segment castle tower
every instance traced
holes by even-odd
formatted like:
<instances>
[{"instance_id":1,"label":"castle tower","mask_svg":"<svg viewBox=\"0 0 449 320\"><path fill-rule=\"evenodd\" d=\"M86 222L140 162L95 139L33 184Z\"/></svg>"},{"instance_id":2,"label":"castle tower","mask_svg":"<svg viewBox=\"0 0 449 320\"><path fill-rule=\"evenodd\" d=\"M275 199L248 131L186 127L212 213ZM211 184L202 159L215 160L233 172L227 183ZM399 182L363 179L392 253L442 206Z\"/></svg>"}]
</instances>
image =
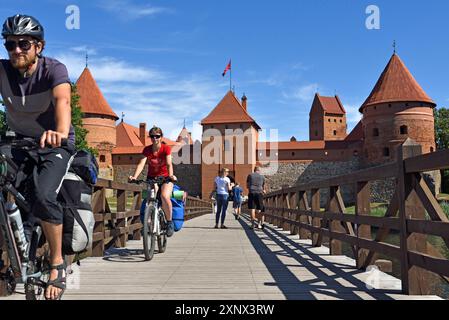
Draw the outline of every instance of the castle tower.
<instances>
[{"instance_id":1,"label":"castle tower","mask_svg":"<svg viewBox=\"0 0 449 320\"><path fill-rule=\"evenodd\" d=\"M371 93L359 110L363 114L362 123L364 135L363 159L368 164L377 164L394 160L396 156L396 148L408 138L412 139L422 145L423 153L433 152L435 148L435 139L433 109L436 105L420 86L396 53L391 58Z\"/></svg>"},{"instance_id":2,"label":"castle tower","mask_svg":"<svg viewBox=\"0 0 449 320\"><path fill-rule=\"evenodd\" d=\"M346 138L347 134L347 129L346 112L338 96L330 97L321 96L316 92L309 116L309 141L318 140L323 140L327 141L332 140L342 140Z\"/></svg>"},{"instance_id":3,"label":"castle tower","mask_svg":"<svg viewBox=\"0 0 449 320\"><path fill-rule=\"evenodd\" d=\"M211 192L213 187L215 177L219 174L221 168L225 167L229 169L231 178L238 182L244 190L245 194L249 194L246 188L246 181L247 175L253 171L256 164L256 152L259 126L246 110L246 96L243 100L243 103L236 97L232 91L228 91L224 97L212 111L200 122L203 127L202 144L202 197L207 198Z\"/></svg>"},{"instance_id":4,"label":"castle tower","mask_svg":"<svg viewBox=\"0 0 449 320\"><path fill-rule=\"evenodd\" d=\"M89 146L97 148L99 152L98 161L100 168L100 177L109 179L113 179L112 154L112 150L116 145L116 127L115 123L118 117L109 105L99 88L87 66L76 83L77 89L80 96L80 104L83 115L83 127L89 131L86 137Z\"/></svg>"},{"instance_id":5,"label":"castle tower","mask_svg":"<svg viewBox=\"0 0 449 320\"><path fill-rule=\"evenodd\" d=\"M185 124L184 125L181 131L176 140L176 142L180 142L184 144L192 145L193 143L193 141L191 137L191 132L190 132L186 129Z\"/></svg>"}]
</instances>

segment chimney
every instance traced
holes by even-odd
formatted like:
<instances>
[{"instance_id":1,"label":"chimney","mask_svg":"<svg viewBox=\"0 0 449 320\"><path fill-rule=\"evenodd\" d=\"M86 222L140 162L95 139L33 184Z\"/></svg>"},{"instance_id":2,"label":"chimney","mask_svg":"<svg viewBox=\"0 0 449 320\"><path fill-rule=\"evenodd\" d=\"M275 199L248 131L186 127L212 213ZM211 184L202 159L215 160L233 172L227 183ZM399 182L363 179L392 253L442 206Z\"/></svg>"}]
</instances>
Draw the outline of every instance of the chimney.
<instances>
[{"instance_id":1,"label":"chimney","mask_svg":"<svg viewBox=\"0 0 449 320\"><path fill-rule=\"evenodd\" d=\"M139 126L139 138L143 145L145 145L146 129L146 123L140 123Z\"/></svg>"},{"instance_id":2,"label":"chimney","mask_svg":"<svg viewBox=\"0 0 449 320\"><path fill-rule=\"evenodd\" d=\"M247 98L245 94L244 93L241 99L242 101L242 105L245 111L247 111Z\"/></svg>"}]
</instances>

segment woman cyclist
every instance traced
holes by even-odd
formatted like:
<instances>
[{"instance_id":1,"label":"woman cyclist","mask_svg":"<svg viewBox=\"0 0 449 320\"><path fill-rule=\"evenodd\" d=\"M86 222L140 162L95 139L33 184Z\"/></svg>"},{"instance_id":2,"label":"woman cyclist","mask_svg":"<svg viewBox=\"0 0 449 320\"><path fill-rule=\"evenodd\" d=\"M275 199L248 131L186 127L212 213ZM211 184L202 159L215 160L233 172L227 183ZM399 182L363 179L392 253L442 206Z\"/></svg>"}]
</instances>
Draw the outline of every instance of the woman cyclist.
<instances>
[{"instance_id":1,"label":"woman cyclist","mask_svg":"<svg viewBox=\"0 0 449 320\"><path fill-rule=\"evenodd\" d=\"M152 144L145 147L142 153L143 157L138 164L133 176L128 177L130 181L137 179L143 170L148 160L148 170L147 179L159 177L169 177L171 181L175 181L177 180L173 173L173 169L171 151L170 147L164 142L162 142L163 133L161 129L155 126L149 130L149 134L151 138ZM173 184L172 182L168 182L161 186L161 194L162 206L168 223L167 228L167 236L170 237L174 234L174 225L172 219L172 208L171 197L173 189Z\"/></svg>"}]
</instances>

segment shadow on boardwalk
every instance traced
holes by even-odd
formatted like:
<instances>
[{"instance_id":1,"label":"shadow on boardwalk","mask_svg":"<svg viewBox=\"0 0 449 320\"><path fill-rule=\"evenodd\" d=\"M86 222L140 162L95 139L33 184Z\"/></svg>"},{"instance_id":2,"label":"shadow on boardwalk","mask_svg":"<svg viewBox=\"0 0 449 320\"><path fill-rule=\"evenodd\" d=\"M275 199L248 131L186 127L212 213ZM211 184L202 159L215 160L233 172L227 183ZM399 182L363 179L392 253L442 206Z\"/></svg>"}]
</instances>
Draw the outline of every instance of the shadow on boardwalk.
<instances>
[{"instance_id":1,"label":"shadow on boardwalk","mask_svg":"<svg viewBox=\"0 0 449 320\"><path fill-rule=\"evenodd\" d=\"M348 264L340 263L332 263L322 258L325 254L315 254L311 250L313 246L305 244L299 244L292 239L286 234L271 226L266 224L264 230L251 230L248 223L249 219L245 216L240 222L245 231L248 238L273 278L275 282L271 283L265 283L266 286L276 286L280 289L287 299L305 299L318 299L314 294L326 296L329 298L341 298L351 300L360 300L364 299L358 293L365 292L371 299L388 300L394 300L389 294L401 294L401 290L375 289L368 289L366 283L354 277L365 272L356 269ZM296 275L289 269L304 268L308 271L302 274L310 280L300 280L301 276ZM281 257L288 257L293 259L299 264L286 264L281 261ZM343 281L346 285L339 283ZM343 269L353 269L349 271Z\"/></svg>"}]
</instances>

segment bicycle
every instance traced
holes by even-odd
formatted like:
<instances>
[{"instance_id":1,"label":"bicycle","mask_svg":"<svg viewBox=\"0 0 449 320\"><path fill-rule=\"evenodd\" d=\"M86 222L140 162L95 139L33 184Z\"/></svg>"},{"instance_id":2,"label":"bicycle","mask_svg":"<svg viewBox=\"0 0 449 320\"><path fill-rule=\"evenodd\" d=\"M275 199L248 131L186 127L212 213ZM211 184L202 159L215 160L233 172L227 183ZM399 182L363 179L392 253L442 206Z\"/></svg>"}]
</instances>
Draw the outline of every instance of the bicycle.
<instances>
[{"instance_id":1,"label":"bicycle","mask_svg":"<svg viewBox=\"0 0 449 320\"><path fill-rule=\"evenodd\" d=\"M50 260L49 249L39 221L31 216L31 207L29 203L30 193L33 187L29 187L33 177L27 177L23 180L26 186L23 196L14 186L17 177L20 170L12 159L7 150L11 148L23 150L27 161L37 161L32 155L40 148L38 142L31 138L24 138L19 140L12 140L0 144L0 232L2 233L10 263L5 272L0 274L0 279L6 282L7 291L9 295L15 292L16 285L20 283L24 284L26 300L44 300L45 289L50 276ZM23 216L35 220L27 230L28 238L25 236ZM15 209L20 208L19 219L13 219L11 211ZM3 196L8 193L16 199L14 205ZM4 262L1 258L3 251L0 245L0 270L4 269Z\"/></svg>"},{"instance_id":2,"label":"bicycle","mask_svg":"<svg viewBox=\"0 0 449 320\"><path fill-rule=\"evenodd\" d=\"M161 187L164 183L173 181L168 177L158 177L147 180L131 180L130 183L142 184L146 184L148 193L146 200L146 204L143 222L143 244L145 259L147 261L151 260L154 256L155 244L157 239L159 253L164 253L167 245L167 237L166 232L167 222L164 211L161 206ZM181 197L183 196L178 194L177 197ZM155 191L157 188L157 194Z\"/></svg>"}]
</instances>

